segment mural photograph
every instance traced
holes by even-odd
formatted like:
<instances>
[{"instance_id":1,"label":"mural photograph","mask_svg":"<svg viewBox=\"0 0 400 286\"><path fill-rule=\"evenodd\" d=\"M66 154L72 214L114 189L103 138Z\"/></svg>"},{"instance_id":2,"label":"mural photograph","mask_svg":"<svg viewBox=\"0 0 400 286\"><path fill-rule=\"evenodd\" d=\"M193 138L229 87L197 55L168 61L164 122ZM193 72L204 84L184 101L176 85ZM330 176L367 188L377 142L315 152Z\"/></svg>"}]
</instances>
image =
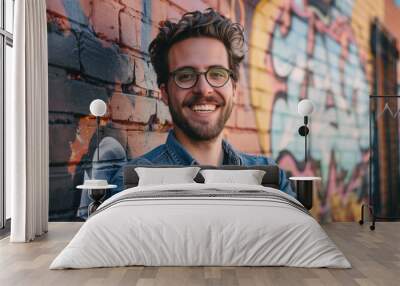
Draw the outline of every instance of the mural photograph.
<instances>
[{"instance_id":1,"label":"mural photograph","mask_svg":"<svg viewBox=\"0 0 400 286\"><path fill-rule=\"evenodd\" d=\"M123 165L261 165L278 164L280 168L280 190L294 196L294 185L287 179L291 176L318 176L322 180L315 183L312 214L319 222L359 220L361 205L368 202L370 148L369 125L370 95L379 93L380 78L385 78L389 69L378 69L377 63L389 54L378 54L373 46L377 28L384 35L392 33L398 23L385 17L385 10L391 7L400 14L400 8L390 1L356 0L339 1L297 0L210 0L188 1L166 0L47 0L49 76L50 196L50 219L54 221L87 219L87 207L90 202L87 192L75 188L89 178L105 179L116 187L109 196L122 190ZM305 160L304 138L297 133L304 120L296 108L301 99L311 99L315 110L309 118L308 160ZM96 118L90 114L89 105L95 99L102 99L107 104L107 112L100 120L99 149L96 140ZM397 93L397 75L393 73L396 90L384 91ZM389 214L399 214L399 209L391 208ZM400 123L392 128L400 129Z\"/></svg>"}]
</instances>

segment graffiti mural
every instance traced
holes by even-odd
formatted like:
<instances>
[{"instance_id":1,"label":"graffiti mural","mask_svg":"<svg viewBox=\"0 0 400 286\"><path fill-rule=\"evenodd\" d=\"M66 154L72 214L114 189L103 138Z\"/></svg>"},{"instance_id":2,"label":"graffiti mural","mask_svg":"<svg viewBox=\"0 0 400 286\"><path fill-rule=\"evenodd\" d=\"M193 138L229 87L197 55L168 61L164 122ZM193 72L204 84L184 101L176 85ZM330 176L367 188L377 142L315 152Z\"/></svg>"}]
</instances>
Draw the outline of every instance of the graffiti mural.
<instances>
[{"instance_id":1,"label":"graffiti mural","mask_svg":"<svg viewBox=\"0 0 400 286\"><path fill-rule=\"evenodd\" d=\"M370 85L368 80L366 52L361 50L351 24L355 1L309 1L306 6L304 1L282 1L277 10L273 1L262 1L257 5L258 15L254 15L253 26L271 32L268 36L252 38L253 49L261 49L252 53L252 60L265 70L264 78L253 67L251 81L253 90L252 99L257 109L257 121L264 150L276 158L281 166L295 175L314 175L322 177L322 183L316 195L316 204L320 207L313 210L315 216L322 220L356 220L359 214L359 208L368 191L368 175L369 121L368 116ZM302 118L297 113L297 103L304 98L309 98L314 102L316 110L311 117L311 139L309 152L311 160L304 166L304 138L298 135L297 130L302 123Z\"/></svg>"},{"instance_id":2,"label":"graffiti mural","mask_svg":"<svg viewBox=\"0 0 400 286\"><path fill-rule=\"evenodd\" d=\"M248 47L248 55L240 72L239 97L223 134L235 148L245 152L270 156L292 175L310 175L322 177L322 181L316 188L313 215L321 221L350 221L358 219L361 204L365 202L368 188L368 97L372 86L369 44L370 24L374 18L383 19L382 1L377 1L257 0L180 1L168 0L107 0L97 1L75 0L68 1L47 0L49 52L50 186L50 218L54 220L74 219L79 205L80 193L75 188L90 173L95 150L95 120L89 114L89 104L95 97L107 101L109 113L101 122L101 138L110 145L105 150L117 149L121 161L139 156L163 142L172 123L167 106L161 102L156 80L146 49L157 32L159 22L167 19L178 19L184 12L212 7L244 26ZM304 165L304 139L296 133L303 120L297 113L297 103L304 98L312 99L317 109L311 117L310 158L308 164ZM117 161L111 168L119 166Z\"/></svg>"}]
</instances>

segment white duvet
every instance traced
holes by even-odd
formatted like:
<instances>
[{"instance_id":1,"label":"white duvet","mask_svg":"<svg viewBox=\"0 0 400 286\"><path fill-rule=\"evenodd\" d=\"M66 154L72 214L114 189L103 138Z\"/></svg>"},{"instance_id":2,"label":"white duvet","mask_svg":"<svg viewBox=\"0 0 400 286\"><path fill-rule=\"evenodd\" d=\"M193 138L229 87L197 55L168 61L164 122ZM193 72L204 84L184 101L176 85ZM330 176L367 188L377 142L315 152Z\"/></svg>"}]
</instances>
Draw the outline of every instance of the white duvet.
<instances>
[{"instance_id":1,"label":"white duvet","mask_svg":"<svg viewBox=\"0 0 400 286\"><path fill-rule=\"evenodd\" d=\"M128 189L108 199L101 205L96 213L86 221L72 240L50 265L51 269L105 267L136 265L157 266L278 266L351 268L350 264L316 221L303 209L298 201L280 191L262 186L230 184L192 184L153 186L144 186ZM221 192L240 193L226 196L190 196L191 192L202 194ZM147 193L162 193L177 190L173 197L146 197ZM252 197L252 192L261 193L260 197Z\"/></svg>"}]
</instances>

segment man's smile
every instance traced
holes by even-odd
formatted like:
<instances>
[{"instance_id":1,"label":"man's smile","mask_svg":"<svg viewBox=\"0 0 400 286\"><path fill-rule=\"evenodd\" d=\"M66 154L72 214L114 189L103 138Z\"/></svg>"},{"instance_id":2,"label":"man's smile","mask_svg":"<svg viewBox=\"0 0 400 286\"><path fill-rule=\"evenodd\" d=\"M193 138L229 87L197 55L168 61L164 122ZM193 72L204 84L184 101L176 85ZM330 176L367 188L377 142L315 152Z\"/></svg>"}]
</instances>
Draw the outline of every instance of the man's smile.
<instances>
[{"instance_id":1,"label":"man's smile","mask_svg":"<svg viewBox=\"0 0 400 286\"><path fill-rule=\"evenodd\" d=\"M215 111L217 107L217 105L213 104L197 104L192 106L191 107L192 111L200 113L209 113Z\"/></svg>"}]
</instances>

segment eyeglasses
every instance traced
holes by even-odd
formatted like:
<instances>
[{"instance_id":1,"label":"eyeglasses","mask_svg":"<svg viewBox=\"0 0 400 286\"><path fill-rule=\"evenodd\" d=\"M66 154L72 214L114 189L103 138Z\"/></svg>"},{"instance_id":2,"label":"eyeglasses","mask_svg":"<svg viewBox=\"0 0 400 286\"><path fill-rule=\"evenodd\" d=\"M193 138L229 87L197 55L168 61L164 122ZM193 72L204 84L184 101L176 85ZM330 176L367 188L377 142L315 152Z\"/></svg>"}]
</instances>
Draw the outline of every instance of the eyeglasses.
<instances>
[{"instance_id":1,"label":"eyeglasses","mask_svg":"<svg viewBox=\"0 0 400 286\"><path fill-rule=\"evenodd\" d=\"M170 73L170 76L172 76L177 86L183 89L189 89L195 86L197 83L200 75L205 75L206 80L211 87L218 88L224 86L228 81L231 75L232 75L232 71L227 69L223 67L210 67L207 71L203 72L196 71L194 68L186 67L177 70Z\"/></svg>"}]
</instances>

